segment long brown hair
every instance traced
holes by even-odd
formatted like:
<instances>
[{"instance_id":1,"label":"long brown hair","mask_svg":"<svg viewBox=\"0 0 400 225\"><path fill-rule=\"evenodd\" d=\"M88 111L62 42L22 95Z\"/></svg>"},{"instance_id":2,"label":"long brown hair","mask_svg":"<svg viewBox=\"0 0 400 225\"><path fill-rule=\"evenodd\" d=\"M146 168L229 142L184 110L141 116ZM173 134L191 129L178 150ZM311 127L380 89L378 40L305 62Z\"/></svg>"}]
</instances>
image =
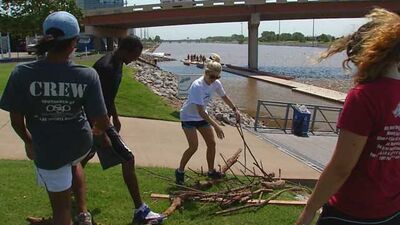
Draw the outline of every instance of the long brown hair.
<instances>
[{"instance_id":1,"label":"long brown hair","mask_svg":"<svg viewBox=\"0 0 400 225\"><path fill-rule=\"evenodd\" d=\"M339 52L346 50L347 57L343 62L343 68L349 71L350 67L348 63L352 62L357 66L358 70L354 75L354 80L355 84L366 83L374 81L383 74L387 72L388 67L393 64L400 61L400 16L394 13L381 8L375 8L365 17L370 19L370 21L359 28L355 33L337 40L320 56L319 61L321 61Z\"/></svg>"}]
</instances>

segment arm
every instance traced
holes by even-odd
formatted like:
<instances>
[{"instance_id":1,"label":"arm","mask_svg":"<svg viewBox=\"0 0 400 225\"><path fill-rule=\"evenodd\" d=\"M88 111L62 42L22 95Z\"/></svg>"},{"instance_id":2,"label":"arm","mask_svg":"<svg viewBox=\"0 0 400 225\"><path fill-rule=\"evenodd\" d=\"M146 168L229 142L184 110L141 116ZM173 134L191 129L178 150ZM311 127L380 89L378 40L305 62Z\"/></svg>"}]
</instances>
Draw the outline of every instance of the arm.
<instances>
[{"instance_id":1,"label":"arm","mask_svg":"<svg viewBox=\"0 0 400 225\"><path fill-rule=\"evenodd\" d=\"M221 97L226 104L234 111L237 123L238 122L240 122L240 115L239 111L236 107L232 102L228 96L226 95L222 97Z\"/></svg>"},{"instance_id":2,"label":"arm","mask_svg":"<svg viewBox=\"0 0 400 225\"><path fill-rule=\"evenodd\" d=\"M341 130L339 136L334 154L331 160L321 175L315 189L302 213L298 219L295 225L305 225L310 224L317 210L334 194L338 191L350 175L362 152L367 140L367 136L362 136L346 130Z\"/></svg>"},{"instance_id":3,"label":"arm","mask_svg":"<svg viewBox=\"0 0 400 225\"><path fill-rule=\"evenodd\" d=\"M197 110L200 116L205 120L212 125L215 131L216 131L217 137L221 139L224 138L224 134L222 130L218 125L205 111L203 106L201 105L197 105L196 103Z\"/></svg>"},{"instance_id":4,"label":"arm","mask_svg":"<svg viewBox=\"0 0 400 225\"><path fill-rule=\"evenodd\" d=\"M28 158L32 160L34 159L34 156L32 148L32 138L30 133L27 129L25 123L24 115L14 112L10 112L10 116L11 124L14 130L23 141L24 141L25 145L25 150Z\"/></svg>"},{"instance_id":5,"label":"arm","mask_svg":"<svg viewBox=\"0 0 400 225\"><path fill-rule=\"evenodd\" d=\"M115 103L115 98L112 102L111 107L109 114L111 115L113 122L113 124L118 132L121 130L121 123L119 119Z\"/></svg>"}]
</instances>

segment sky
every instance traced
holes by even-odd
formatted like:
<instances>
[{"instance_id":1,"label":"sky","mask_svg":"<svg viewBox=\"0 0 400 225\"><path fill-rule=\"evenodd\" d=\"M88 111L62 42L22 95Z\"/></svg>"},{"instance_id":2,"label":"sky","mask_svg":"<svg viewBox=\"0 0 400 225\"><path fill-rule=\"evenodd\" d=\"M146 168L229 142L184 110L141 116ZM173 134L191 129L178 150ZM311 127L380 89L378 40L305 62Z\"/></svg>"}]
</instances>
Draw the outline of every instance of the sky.
<instances>
[{"instance_id":1,"label":"sky","mask_svg":"<svg viewBox=\"0 0 400 225\"><path fill-rule=\"evenodd\" d=\"M230 36L233 34L242 34L243 29L243 36L248 36L247 22L239 23L241 22L234 22L230 23L220 23L206 24L184 25L174 26L152 27L147 29L150 37L155 37L155 35L159 35L163 39L173 40L180 39L187 39L185 38L194 39L205 38L209 36ZM358 27L366 22L366 20L362 18L357 19L322 19L314 20L314 35L317 36L323 33L332 35L338 37L346 35L356 30ZM261 21L259 28L259 36L264 31L273 31L278 34L280 26L280 33L289 33L300 32L308 36L313 36L313 19L308 19L306 20L293 20L271 21ZM160 4L160 0L128 0L128 5ZM136 35L140 36L141 31L136 29Z\"/></svg>"}]
</instances>

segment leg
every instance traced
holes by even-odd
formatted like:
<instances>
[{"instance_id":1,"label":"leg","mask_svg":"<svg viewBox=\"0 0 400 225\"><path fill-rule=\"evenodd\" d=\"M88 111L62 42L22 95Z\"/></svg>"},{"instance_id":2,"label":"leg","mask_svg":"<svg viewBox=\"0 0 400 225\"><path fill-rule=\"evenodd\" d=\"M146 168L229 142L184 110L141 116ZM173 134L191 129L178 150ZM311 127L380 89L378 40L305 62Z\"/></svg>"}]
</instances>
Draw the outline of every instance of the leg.
<instances>
[{"instance_id":1,"label":"leg","mask_svg":"<svg viewBox=\"0 0 400 225\"><path fill-rule=\"evenodd\" d=\"M53 221L54 225L72 225L71 214L71 201L70 197L71 197L70 189L67 189L67 190L59 192L52 192L48 191L48 193L51 205L53 212Z\"/></svg>"},{"instance_id":2,"label":"leg","mask_svg":"<svg viewBox=\"0 0 400 225\"><path fill-rule=\"evenodd\" d=\"M79 213L83 212L87 212L86 197L86 189L85 178L83 168L82 166L79 162L76 166L72 166L72 172L73 176L72 185L73 193L76 199L77 203L78 211Z\"/></svg>"},{"instance_id":3,"label":"leg","mask_svg":"<svg viewBox=\"0 0 400 225\"><path fill-rule=\"evenodd\" d=\"M37 175L37 179L39 186L45 187L48 193L53 213L53 221L54 225L72 225L71 214L71 197L72 175L72 170L71 165L66 165L62 167L54 170L47 170L39 168L36 168Z\"/></svg>"},{"instance_id":4,"label":"leg","mask_svg":"<svg viewBox=\"0 0 400 225\"><path fill-rule=\"evenodd\" d=\"M198 143L197 132L195 128L183 128L185 134L189 145L188 149L186 150L182 156L180 163L179 169L180 171L184 171L186 165L195 152L196 152L198 147Z\"/></svg>"},{"instance_id":5,"label":"leg","mask_svg":"<svg viewBox=\"0 0 400 225\"><path fill-rule=\"evenodd\" d=\"M138 182L137 179L135 171L135 166L134 157L130 160L122 163L122 172L125 183L128 189L135 206L135 208L139 208L142 204L143 203L141 199Z\"/></svg>"},{"instance_id":6,"label":"leg","mask_svg":"<svg viewBox=\"0 0 400 225\"><path fill-rule=\"evenodd\" d=\"M205 126L203 127L199 127L198 129L205 141L207 146L207 152L206 154L209 172L214 170L214 165L216 150L216 144L214 135L213 130L211 126Z\"/></svg>"}]
</instances>

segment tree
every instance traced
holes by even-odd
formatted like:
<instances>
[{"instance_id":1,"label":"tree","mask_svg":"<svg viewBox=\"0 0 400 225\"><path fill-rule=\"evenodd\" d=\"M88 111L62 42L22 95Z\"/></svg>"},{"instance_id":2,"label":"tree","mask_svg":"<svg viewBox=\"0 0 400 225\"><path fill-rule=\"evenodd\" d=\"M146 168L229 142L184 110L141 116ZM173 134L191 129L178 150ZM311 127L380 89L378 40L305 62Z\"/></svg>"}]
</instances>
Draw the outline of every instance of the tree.
<instances>
[{"instance_id":1,"label":"tree","mask_svg":"<svg viewBox=\"0 0 400 225\"><path fill-rule=\"evenodd\" d=\"M244 35L233 34L231 37L232 41L236 41L240 44L241 44L243 43L245 39Z\"/></svg>"},{"instance_id":2,"label":"tree","mask_svg":"<svg viewBox=\"0 0 400 225\"><path fill-rule=\"evenodd\" d=\"M303 34L299 32L296 32L292 34L292 38L294 41L305 42L306 39L305 38L304 34Z\"/></svg>"},{"instance_id":3,"label":"tree","mask_svg":"<svg viewBox=\"0 0 400 225\"><path fill-rule=\"evenodd\" d=\"M277 39L275 32L271 31L266 31L262 32L261 36L260 41L265 42L269 42L276 41Z\"/></svg>"},{"instance_id":4,"label":"tree","mask_svg":"<svg viewBox=\"0 0 400 225\"><path fill-rule=\"evenodd\" d=\"M292 34L288 33L282 33L281 35L280 33L279 39L280 37L280 41L291 41L292 39Z\"/></svg>"},{"instance_id":5,"label":"tree","mask_svg":"<svg viewBox=\"0 0 400 225\"><path fill-rule=\"evenodd\" d=\"M335 39L333 36L325 34L322 34L318 36L317 39L319 42L329 42Z\"/></svg>"},{"instance_id":6,"label":"tree","mask_svg":"<svg viewBox=\"0 0 400 225\"><path fill-rule=\"evenodd\" d=\"M154 41L158 43L161 42L161 39L159 35L156 35L154 39Z\"/></svg>"},{"instance_id":7,"label":"tree","mask_svg":"<svg viewBox=\"0 0 400 225\"><path fill-rule=\"evenodd\" d=\"M51 13L57 11L65 11L69 12L75 16L79 21L83 18L83 14L77 5L75 0L4 0L0 2L0 32L9 32L14 35L19 35L24 36L42 33L42 24L45 18Z\"/></svg>"}]
</instances>

